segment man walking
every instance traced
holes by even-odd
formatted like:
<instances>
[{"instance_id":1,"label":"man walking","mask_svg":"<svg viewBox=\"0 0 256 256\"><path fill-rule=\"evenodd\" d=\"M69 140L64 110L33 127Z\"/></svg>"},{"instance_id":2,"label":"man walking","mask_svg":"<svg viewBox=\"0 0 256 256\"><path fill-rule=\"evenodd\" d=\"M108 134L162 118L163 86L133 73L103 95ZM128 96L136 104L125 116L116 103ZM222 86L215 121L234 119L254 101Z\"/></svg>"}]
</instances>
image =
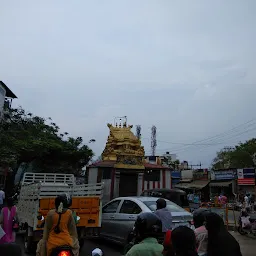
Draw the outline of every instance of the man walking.
<instances>
[{"instance_id":1,"label":"man walking","mask_svg":"<svg viewBox=\"0 0 256 256\"><path fill-rule=\"evenodd\" d=\"M161 198L156 201L157 210L155 212L155 213L159 218L162 222L162 232L167 232L167 230L171 230L172 228L172 216L171 212L167 209L167 205L166 201L162 198Z\"/></svg>"}]
</instances>

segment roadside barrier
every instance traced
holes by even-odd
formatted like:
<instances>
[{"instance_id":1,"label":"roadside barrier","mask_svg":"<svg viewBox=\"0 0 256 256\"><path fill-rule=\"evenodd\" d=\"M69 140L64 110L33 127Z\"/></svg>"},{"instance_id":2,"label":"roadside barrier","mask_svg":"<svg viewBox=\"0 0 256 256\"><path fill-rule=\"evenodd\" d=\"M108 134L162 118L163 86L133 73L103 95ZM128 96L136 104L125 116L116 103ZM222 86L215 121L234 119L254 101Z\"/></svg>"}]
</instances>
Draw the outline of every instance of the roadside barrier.
<instances>
[{"instance_id":1,"label":"roadside barrier","mask_svg":"<svg viewBox=\"0 0 256 256\"><path fill-rule=\"evenodd\" d=\"M219 214L222 217L225 224L228 230L233 229L233 230L237 230L237 217L235 212L235 208L233 203L229 203L225 205L216 204L212 204L208 203L209 204L204 203L202 205L201 203L201 208L206 208L213 212L215 212ZM229 212L230 214L231 211L232 220L231 220Z\"/></svg>"}]
</instances>

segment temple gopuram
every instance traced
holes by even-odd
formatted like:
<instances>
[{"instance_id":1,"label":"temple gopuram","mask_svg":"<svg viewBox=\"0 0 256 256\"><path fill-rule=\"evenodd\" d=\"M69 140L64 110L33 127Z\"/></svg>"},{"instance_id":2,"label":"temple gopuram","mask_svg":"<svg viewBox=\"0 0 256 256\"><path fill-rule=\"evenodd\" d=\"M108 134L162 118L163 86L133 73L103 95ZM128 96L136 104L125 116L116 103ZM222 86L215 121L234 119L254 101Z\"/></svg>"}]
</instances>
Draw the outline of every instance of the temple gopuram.
<instances>
[{"instance_id":1,"label":"temple gopuram","mask_svg":"<svg viewBox=\"0 0 256 256\"><path fill-rule=\"evenodd\" d=\"M86 170L88 183L97 183L104 182L104 187L103 204L119 196L139 196L145 189L160 188L171 188L171 177L169 168L167 168L159 164L152 164L145 161L145 155L144 148L141 144L141 141L133 134L132 130L133 126L124 122L116 125L108 124L109 134L105 148L102 154L102 160L88 166Z\"/></svg>"}]
</instances>

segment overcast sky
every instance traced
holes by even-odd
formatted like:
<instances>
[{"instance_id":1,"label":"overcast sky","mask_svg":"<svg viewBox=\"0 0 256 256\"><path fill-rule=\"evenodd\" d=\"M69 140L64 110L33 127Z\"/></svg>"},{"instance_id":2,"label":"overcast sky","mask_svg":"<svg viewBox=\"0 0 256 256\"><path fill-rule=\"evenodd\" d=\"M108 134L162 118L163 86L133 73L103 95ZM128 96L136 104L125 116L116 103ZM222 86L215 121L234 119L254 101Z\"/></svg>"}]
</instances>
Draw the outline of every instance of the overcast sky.
<instances>
[{"instance_id":1,"label":"overcast sky","mask_svg":"<svg viewBox=\"0 0 256 256\"><path fill-rule=\"evenodd\" d=\"M64 130L75 136L82 136L86 142L93 138L97 141L91 145L96 155L100 155L104 147L108 133L107 122L113 122L114 117L127 115L129 124L142 126L142 141L145 147L146 154L150 154L150 127L156 124L158 141L157 154L161 154L167 151L178 154L179 160L187 160L191 164L201 163L206 167L210 164L217 150L225 146L231 146L255 135L256 122L245 123L256 118L255 107L256 83L256 28L256 0L192 0L138 0L121 1L53 0L36 1L32 0L0 1L0 79L10 87L19 98L15 103L36 114L45 117L51 117ZM200 140L201 145L187 145ZM245 124L234 130L230 129L241 124ZM212 137L227 131L218 137Z\"/></svg>"}]
</instances>

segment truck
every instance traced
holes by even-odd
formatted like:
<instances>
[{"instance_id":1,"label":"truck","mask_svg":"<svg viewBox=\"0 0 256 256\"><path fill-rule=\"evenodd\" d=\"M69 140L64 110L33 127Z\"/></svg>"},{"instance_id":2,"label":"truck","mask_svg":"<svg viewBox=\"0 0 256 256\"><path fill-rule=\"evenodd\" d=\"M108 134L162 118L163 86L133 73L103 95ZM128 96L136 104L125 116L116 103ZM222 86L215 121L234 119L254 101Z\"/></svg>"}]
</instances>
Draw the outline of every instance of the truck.
<instances>
[{"instance_id":1,"label":"truck","mask_svg":"<svg viewBox=\"0 0 256 256\"><path fill-rule=\"evenodd\" d=\"M50 210L55 208L55 200L56 196L65 193L69 193L72 197L72 205L70 208L78 218L77 228L79 241L82 241L86 238L98 237L100 233L102 210L102 199L104 183L88 184L76 185L74 174L46 173L25 173L22 180L20 192L18 197L17 210L18 217L21 229L24 231L24 248L27 253L35 251L37 243L42 237L43 233L43 225L46 217L49 211Z\"/></svg>"}]
</instances>

